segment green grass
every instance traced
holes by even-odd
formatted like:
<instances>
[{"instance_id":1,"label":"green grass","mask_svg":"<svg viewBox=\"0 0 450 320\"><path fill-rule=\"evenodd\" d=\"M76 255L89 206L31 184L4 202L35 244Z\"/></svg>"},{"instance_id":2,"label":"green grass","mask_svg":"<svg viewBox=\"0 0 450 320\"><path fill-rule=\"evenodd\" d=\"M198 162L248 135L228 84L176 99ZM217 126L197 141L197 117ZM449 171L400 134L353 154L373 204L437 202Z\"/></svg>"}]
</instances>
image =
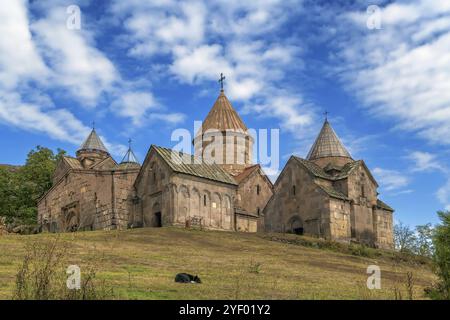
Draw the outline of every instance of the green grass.
<instances>
[{"instance_id":1,"label":"green grass","mask_svg":"<svg viewBox=\"0 0 450 320\"><path fill-rule=\"evenodd\" d=\"M83 266L95 260L97 267L97 277L113 288L115 296L120 299L394 299L394 287L405 292L406 272L411 271L414 276L414 298L424 299L423 289L435 280L428 261L395 253L356 246L350 246L293 235L271 234L251 234L231 232L188 230L173 227L165 228L150 228L121 231L102 231L61 234L61 239L70 242L69 259L72 264L79 264L83 273ZM15 277L23 258L27 241L49 241L57 235L51 234L42 234L29 236L9 235L0 237L0 299L11 299L14 290ZM379 265L382 273L382 290L368 290L366 286L366 267L373 264ZM179 271L201 276L202 284L179 284L174 282L174 277Z\"/></svg>"}]
</instances>

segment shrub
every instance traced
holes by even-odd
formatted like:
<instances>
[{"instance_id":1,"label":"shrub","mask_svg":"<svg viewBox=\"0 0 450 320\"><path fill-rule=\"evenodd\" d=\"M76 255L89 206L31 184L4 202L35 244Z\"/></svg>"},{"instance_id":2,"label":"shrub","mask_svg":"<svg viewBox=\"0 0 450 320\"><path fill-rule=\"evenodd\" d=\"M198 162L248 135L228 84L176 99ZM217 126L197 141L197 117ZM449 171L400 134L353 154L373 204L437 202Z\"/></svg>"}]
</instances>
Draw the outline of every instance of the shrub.
<instances>
[{"instance_id":1,"label":"shrub","mask_svg":"<svg viewBox=\"0 0 450 320\"><path fill-rule=\"evenodd\" d=\"M68 265L68 244L56 237L52 241L36 242L29 242L26 246L26 253L16 276L16 287L13 295L13 299L18 300L96 300L105 299L113 297L113 290L106 287L104 282L100 282L96 280L96 270L95 266L88 266L83 268L84 271L82 275L80 289L68 289L66 269Z\"/></svg>"}]
</instances>

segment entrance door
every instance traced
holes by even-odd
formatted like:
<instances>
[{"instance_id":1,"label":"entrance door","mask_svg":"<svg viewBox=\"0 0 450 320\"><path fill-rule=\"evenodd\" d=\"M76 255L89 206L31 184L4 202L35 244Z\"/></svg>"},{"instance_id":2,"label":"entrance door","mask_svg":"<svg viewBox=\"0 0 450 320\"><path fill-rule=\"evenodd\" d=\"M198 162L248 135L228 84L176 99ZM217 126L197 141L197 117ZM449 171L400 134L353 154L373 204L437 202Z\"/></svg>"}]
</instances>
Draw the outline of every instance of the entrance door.
<instances>
[{"instance_id":1,"label":"entrance door","mask_svg":"<svg viewBox=\"0 0 450 320\"><path fill-rule=\"evenodd\" d=\"M162 227L162 219L161 212L156 212L155 215L155 225L153 226L158 227Z\"/></svg>"},{"instance_id":2,"label":"entrance door","mask_svg":"<svg viewBox=\"0 0 450 320\"><path fill-rule=\"evenodd\" d=\"M298 217L293 217L291 220L291 232L295 234L302 235L303 235L304 230L303 228L303 224L300 218Z\"/></svg>"}]
</instances>

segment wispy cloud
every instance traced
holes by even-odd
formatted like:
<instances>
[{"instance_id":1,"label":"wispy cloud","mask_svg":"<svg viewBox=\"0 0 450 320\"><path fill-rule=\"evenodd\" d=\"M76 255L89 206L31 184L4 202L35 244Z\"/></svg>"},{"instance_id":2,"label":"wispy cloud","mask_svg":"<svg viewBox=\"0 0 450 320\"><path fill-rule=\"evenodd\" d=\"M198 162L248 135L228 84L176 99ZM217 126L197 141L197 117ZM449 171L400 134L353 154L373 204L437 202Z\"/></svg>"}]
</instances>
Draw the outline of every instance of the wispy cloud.
<instances>
[{"instance_id":1,"label":"wispy cloud","mask_svg":"<svg viewBox=\"0 0 450 320\"><path fill-rule=\"evenodd\" d=\"M181 4L177 1L137 2L115 1L111 9L113 13L122 18L127 32L128 55L137 58L152 58L163 55L169 60L166 64L167 71L179 82L194 85L199 85L209 81L217 81L218 73L222 72L227 76L226 88L229 98L244 103L244 111L260 116L279 119L280 127L294 134L295 139L307 137L308 129L313 123L314 110L299 91L294 92L286 87L281 87L280 83L294 70L301 72L302 67L301 58L303 51L300 43L289 38L275 37L274 32L280 30L285 22L296 13L302 10L302 1L224 1L197 1Z\"/></svg>"},{"instance_id":2,"label":"wispy cloud","mask_svg":"<svg viewBox=\"0 0 450 320\"><path fill-rule=\"evenodd\" d=\"M412 171L418 172L431 171L440 171L445 172L448 170L438 161L437 156L428 152L415 151L410 154L407 158L413 161L414 165Z\"/></svg>"},{"instance_id":3,"label":"wispy cloud","mask_svg":"<svg viewBox=\"0 0 450 320\"><path fill-rule=\"evenodd\" d=\"M394 120L397 129L412 132L432 143L450 144L450 128L447 124L450 120L450 71L448 67L450 60L450 2L417 0L406 3L393 3L381 8L381 29L368 30L366 26L367 15L364 7L348 12L343 12L337 15L342 18L337 25L338 28L345 28L345 32L339 32L331 43L337 50L332 62L337 60L345 62L335 68L346 87L360 99L370 112L379 117ZM352 27L348 28L348 22L352 23Z\"/></svg>"},{"instance_id":4,"label":"wispy cloud","mask_svg":"<svg viewBox=\"0 0 450 320\"><path fill-rule=\"evenodd\" d=\"M84 28L77 30L68 29L66 23L68 1L31 2L20 0L0 6L0 36L0 122L26 130L44 133L52 138L78 145L85 137L89 130L68 106L61 106L49 92L56 92L60 95L69 95L84 107L98 108L104 98L115 102L109 109L118 116L130 118L136 126L140 119L150 118L149 111L154 111L156 116L164 113L158 120L170 123L183 120L183 115L169 112L160 104L155 103L152 93L142 87L136 78L132 82L124 80L114 63L95 44L96 29ZM123 145L110 143L111 150L121 150ZM40 13L33 17L31 7ZM122 107L117 107L120 102Z\"/></svg>"},{"instance_id":5,"label":"wispy cloud","mask_svg":"<svg viewBox=\"0 0 450 320\"><path fill-rule=\"evenodd\" d=\"M373 170L374 176L375 174L377 180L382 188L389 192L395 191L397 193L403 188L409 185L410 179L404 174L398 171L376 167ZM406 190L402 190L403 193Z\"/></svg>"}]
</instances>

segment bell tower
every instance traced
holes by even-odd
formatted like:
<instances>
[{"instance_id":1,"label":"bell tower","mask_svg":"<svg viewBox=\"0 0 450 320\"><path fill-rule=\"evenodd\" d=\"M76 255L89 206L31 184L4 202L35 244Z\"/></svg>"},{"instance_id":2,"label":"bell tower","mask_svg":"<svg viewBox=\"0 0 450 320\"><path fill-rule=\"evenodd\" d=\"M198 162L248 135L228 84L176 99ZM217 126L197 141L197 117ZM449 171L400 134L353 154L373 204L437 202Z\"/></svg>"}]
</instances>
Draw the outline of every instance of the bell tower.
<instances>
[{"instance_id":1,"label":"bell tower","mask_svg":"<svg viewBox=\"0 0 450 320\"><path fill-rule=\"evenodd\" d=\"M98 135L97 134L94 127L91 132L87 138L78 150L77 149L76 155L78 159L81 163L84 168L90 168L101 161L111 156L108 151Z\"/></svg>"},{"instance_id":2,"label":"bell tower","mask_svg":"<svg viewBox=\"0 0 450 320\"><path fill-rule=\"evenodd\" d=\"M213 106L203 122L201 129L197 132L193 142L196 156L202 158L204 162L216 163L221 166L232 175L237 175L243 171L246 167L252 165L252 161L253 139L244 123L226 96L223 87L223 83L225 78L222 73L220 78L221 88L220 93Z\"/></svg>"},{"instance_id":3,"label":"bell tower","mask_svg":"<svg viewBox=\"0 0 450 320\"><path fill-rule=\"evenodd\" d=\"M309 152L306 159L311 161L315 163L319 166L323 168L327 167L341 167L350 162L354 161L351 156L338 137L331 126L327 118L326 117L321 130Z\"/></svg>"}]
</instances>

